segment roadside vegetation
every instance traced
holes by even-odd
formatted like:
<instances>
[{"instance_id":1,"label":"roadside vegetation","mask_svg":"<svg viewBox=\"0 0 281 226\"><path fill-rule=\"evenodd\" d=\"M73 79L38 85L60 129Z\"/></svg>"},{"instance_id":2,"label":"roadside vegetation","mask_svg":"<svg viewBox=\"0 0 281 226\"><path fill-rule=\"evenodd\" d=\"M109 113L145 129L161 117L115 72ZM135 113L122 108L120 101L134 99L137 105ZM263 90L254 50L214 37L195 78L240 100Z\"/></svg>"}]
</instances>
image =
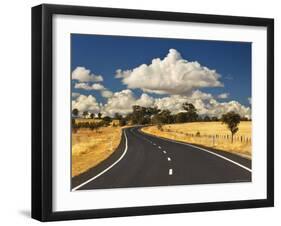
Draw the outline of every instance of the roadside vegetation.
<instances>
[{"instance_id":1,"label":"roadside vegetation","mask_svg":"<svg viewBox=\"0 0 281 226\"><path fill-rule=\"evenodd\" d=\"M79 113L78 109L73 109L72 114L72 177L76 176L99 164L101 162L108 158L117 148L121 140L122 129L118 124L118 120L115 120L109 117L102 117L101 113L98 113L96 119L94 113L82 112L82 117L78 117Z\"/></svg>"},{"instance_id":2,"label":"roadside vegetation","mask_svg":"<svg viewBox=\"0 0 281 226\"><path fill-rule=\"evenodd\" d=\"M219 150L233 153L251 159L251 148L252 144L251 139L251 121L244 121L239 124L237 133L232 137L231 133L227 127L221 122L195 122L175 124L171 124L163 125L160 130L157 126L151 126L142 128L143 132L153 135L178 141L194 144L202 145L202 146L214 148Z\"/></svg>"},{"instance_id":3,"label":"roadside vegetation","mask_svg":"<svg viewBox=\"0 0 281 226\"><path fill-rule=\"evenodd\" d=\"M101 162L110 156L115 150L118 146L120 142L121 138L121 134L122 132L120 127L106 126L108 127L102 127L97 130L95 130L84 128L79 128L76 132L72 132L72 177L76 176L99 164Z\"/></svg>"}]
</instances>

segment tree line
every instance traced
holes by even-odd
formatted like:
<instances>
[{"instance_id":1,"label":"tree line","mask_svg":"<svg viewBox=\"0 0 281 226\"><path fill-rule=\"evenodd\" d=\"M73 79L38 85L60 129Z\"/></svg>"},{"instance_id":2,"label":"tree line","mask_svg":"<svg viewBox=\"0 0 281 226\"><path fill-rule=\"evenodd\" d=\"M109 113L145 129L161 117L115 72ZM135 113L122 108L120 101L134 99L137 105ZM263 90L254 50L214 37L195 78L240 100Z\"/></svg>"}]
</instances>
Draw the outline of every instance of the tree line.
<instances>
[{"instance_id":1,"label":"tree line","mask_svg":"<svg viewBox=\"0 0 281 226\"><path fill-rule=\"evenodd\" d=\"M114 117L104 116L103 118L101 113L98 113L97 116L93 113L89 113L88 111L85 111L81 114L83 118L89 118L93 119L95 118L104 120L105 119L106 121L116 119L114 120L119 120L119 124L126 125L129 121L132 124L146 125L147 124L157 124L161 123L162 124L179 123L199 121L219 121L216 117L209 118L211 117L206 116L202 118L198 116L197 111L193 104L189 103L184 103L182 106L185 112L181 112L177 114L173 114L168 110L161 110L156 107L144 107L136 105L132 107L132 112L124 116L118 113L115 113ZM77 118L79 114L79 110L75 108L72 110L72 114L73 118Z\"/></svg>"},{"instance_id":2,"label":"tree line","mask_svg":"<svg viewBox=\"0 0 281 226\"><path fill-rule=\"evenodd\" d=\"M168 109L161 110L156 107L143 107L135 104L132 108L132 112L124 116L118 113L115 113L114 117L104 116L104 118L100 112L96 115L87 111L82 112L82 116L85 118L87 117L92 119L96 118L101 120L94 122L80 122L76 123L74 119L78 117L79 113L78 109L72 109L72 127L75 131L80 128L87 128L98 131L99 127L108 126L114 120L119 120L119 126L124 126L130 123L132 125L148 125L150 124L157 125L160 130L163 124L183 123L190 122L200 122L221 121L228 126L229 131L230 129L232 141L234 134L238 132L238 124L242 121L247 121L248 119L232 111L225 114L223 114L221 118L215 117L211 117L207 115L203 116L198 115L197 110L193 104L185 102L182 106L183 111L176 114L172 114Z\"/></svg>"},{"instance_id":3,"label":"tree line","mask_svg":"<svg viewBox=\"0 0 281 226\"><path fill-rule=\"evenodd\" d=\"M211 117L207 115L203 116L198 115L197 110L193 104L189 103L184 103L182 106L183 111L176 114L172 114L170 110L164 109L166 110L161 110L156 107L143 107L135 104L132 108L132 112L124 116L116 112L113 117L107 116L103 116L100 112L96 115L87 111L82 112L83 118L100 119L104 124L108 124L113 120L118 120L121 126L127 125L130 121L130 124L135 125L160 124L184 123L187 122L201 122L218 121L222 121L226 118L223 114L221 118L215 117L216 116ZM76 108L72 110L72 118L78 118L79 112ZM248 121L248 119L239 115L240 121Z\"/></svg>"}]
</instances>

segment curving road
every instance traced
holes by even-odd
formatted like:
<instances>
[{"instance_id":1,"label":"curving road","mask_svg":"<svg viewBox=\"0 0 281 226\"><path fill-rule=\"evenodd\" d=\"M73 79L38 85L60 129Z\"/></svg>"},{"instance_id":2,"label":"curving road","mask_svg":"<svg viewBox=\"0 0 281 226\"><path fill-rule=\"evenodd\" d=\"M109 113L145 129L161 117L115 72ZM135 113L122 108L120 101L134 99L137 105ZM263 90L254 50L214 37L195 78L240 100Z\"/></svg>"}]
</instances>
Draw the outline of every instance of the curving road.
<instances>
[{"instance_id":1,"label":"curving road","mask_svg":"<svg viewBox=\"0 0 281 226\"><path fill-rule=\"evenodd\" d=\"M121 142L116 151L107 159L95 167L79 176L72 178L72 190L98 189L113 188L136 187L155 186L178 185L206 184L217 183L251 182L251 160L246 159L233 154L214 150L209 148L207 149L201 147L165 139L146 134L140 131L140 127L124 128Z\"/></svg>"}]
</instances>

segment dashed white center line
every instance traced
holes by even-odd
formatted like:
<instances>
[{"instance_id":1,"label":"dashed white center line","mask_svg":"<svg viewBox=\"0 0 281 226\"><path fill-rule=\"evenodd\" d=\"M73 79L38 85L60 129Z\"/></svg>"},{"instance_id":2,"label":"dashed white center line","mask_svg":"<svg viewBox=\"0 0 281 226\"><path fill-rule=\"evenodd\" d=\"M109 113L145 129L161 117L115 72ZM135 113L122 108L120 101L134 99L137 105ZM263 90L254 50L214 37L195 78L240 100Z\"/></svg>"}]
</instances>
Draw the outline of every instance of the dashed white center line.
<instances>
[{"instance_id":1,"label":"dashed white center line","mask_svg":"<svg viewBox=\"0 0 281 226\"><path fill-rule=\"evenodd\" d=\"M161 146L158 146L159 149L161 149Z\"/></svg>"},{"instance_id":2,"label":"dashed white center line","mask_svg":"<svg viewBox=\"0 0 281 226\"><path fill-rule=\"evenodd\" d=\"M166 159L169 161L171 161L171 158L169 157Z\"/></svg>"},{"instance_id":3,"label":"dashed white center line","mask_svg":"<svg viewBox=\"0 0 281 226\"><path fill-rule=\"evenodd\" d=\"M162 152L165 154L168 152L164 151Z\"/></svg>"},{"instance_id":4,"label":"dashed white center line","mask_svg":"<svg viewBox=\"0 0 281 226\"><path fill-rule=\"evenodd\" d=\"M169 169L169 175L173 175L173 169Z\"/></svg>"}]
</instances>

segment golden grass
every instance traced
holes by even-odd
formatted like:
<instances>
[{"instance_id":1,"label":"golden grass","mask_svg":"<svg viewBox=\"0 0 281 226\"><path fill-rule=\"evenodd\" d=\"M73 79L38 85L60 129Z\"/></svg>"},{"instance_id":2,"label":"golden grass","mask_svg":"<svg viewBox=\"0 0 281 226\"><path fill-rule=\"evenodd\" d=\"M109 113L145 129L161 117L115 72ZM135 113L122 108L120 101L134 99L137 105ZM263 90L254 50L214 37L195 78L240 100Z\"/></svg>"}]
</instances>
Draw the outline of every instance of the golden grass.
<instances>
[{"instance_id":1,"label":"golden grass","mask_svg":"<svg viewBox=\"0 0 281 226\"><path fill-rule=\"evenodd\" d=\"M198 122L178 124L163 125L162 130L158 130L157 126L153 126L142 128L142 131L150 134L171 139L184 142L201 145L214 148L220 150L229 152L237 154L247 158L251 158L251 121L244 122L244 121L239 124L239 131L235 134L233 143L231 143L230 133L226 125L219 122ZM240 140L242 135L242 141Z\"/></svg>"},{"instance_id":2,"label":"golden grass","mask_svg":"<svg viewBox=\"0 0 281 226\"><path fill-rule=\"evenodd\" d=\"M121 137L122 132L121 127L103 127L98 130L98 132L87 129L79 129L76 133L72 133L72 177L76 176L82 173L95 166L107 158L113 153L120 143Z\"/></svg>"},{"instance_id":3,"label":"golden grass","mask_svg":"<svg viewBox=\"0 0 281 226\"><path fill-rule=\"evenodd\" d=\"M88 123L95 122L96 123L102 121L102 119L89 119L85 118L87 119L83 118L76 118L75 121L75 123L83 123L90 122Z\"/></svg>"}]
</instances>

